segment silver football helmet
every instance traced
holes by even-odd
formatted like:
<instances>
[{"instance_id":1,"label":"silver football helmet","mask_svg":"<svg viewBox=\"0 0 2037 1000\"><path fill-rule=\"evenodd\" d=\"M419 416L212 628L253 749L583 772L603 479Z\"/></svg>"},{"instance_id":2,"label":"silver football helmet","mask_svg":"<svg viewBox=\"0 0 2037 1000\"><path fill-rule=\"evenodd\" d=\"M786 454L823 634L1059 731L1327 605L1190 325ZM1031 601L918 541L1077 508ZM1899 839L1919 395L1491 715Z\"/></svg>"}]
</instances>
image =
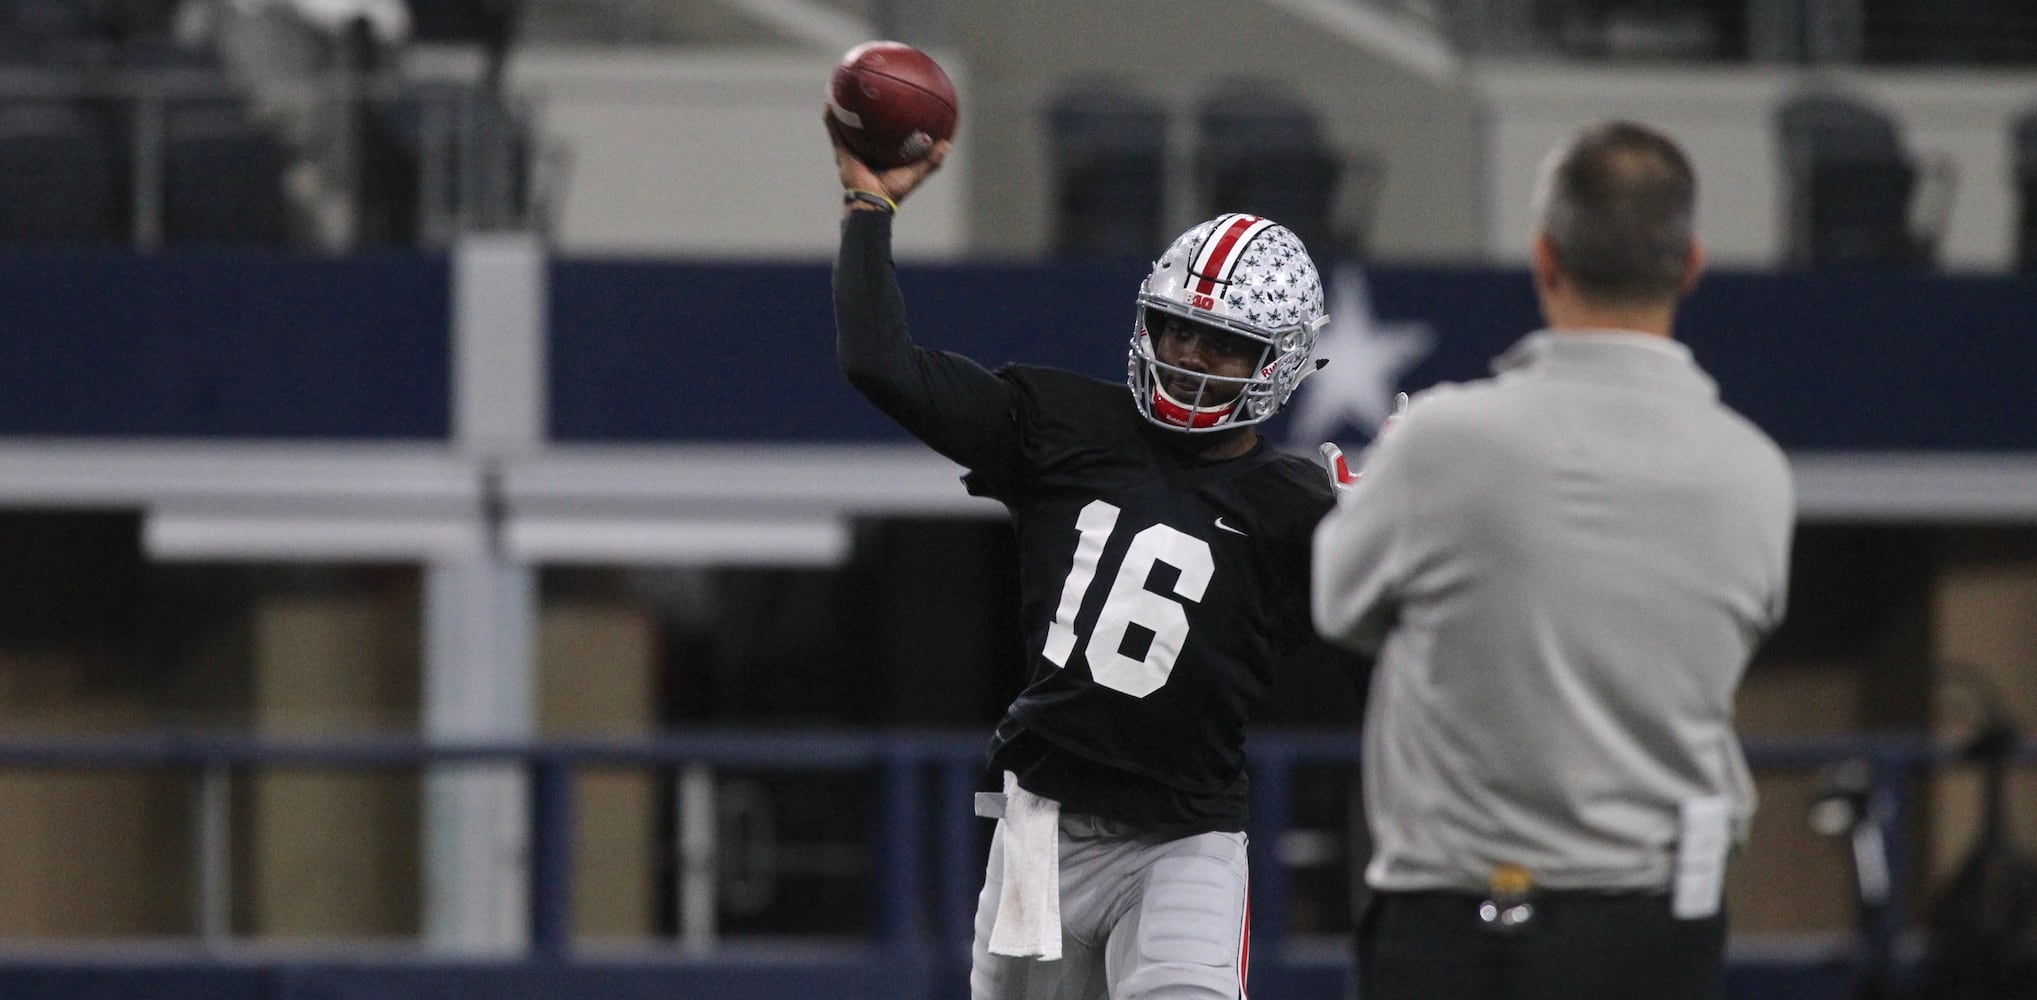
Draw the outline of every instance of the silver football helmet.
<instances>
[{"instance_id":1,"label":"silver football helmet","mask_svg":"<svg viewBox=\"0 0 2037 1000\"><path fill-rule=\"evenodd\" d=\"M1140 288L1128 366L1128 380L1140 412L1150 421L1172 430L1203 432L1258 423L1274 415L1316 365L1311 358L1318 332L1327 320L1320 276L1302 243L1289 229L1257 216L1233 213L1203 223L1180 235L1156 262ZM1156 313L1174 316L1247 338L1261 346L1252 376L1228 378L1171 366L1157 357L1149 327L1157 327ZM1182 386L1198 386L1183 399Z\"/></svg>"}]
</instances>

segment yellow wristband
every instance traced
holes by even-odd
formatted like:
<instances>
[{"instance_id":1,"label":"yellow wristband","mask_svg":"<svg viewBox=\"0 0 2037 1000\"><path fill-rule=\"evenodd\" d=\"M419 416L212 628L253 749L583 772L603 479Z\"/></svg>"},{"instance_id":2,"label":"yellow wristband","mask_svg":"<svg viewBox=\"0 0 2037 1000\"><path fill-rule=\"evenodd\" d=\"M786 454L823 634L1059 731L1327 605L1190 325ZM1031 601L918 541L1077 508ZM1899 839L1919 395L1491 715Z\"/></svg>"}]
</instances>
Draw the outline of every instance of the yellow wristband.
<instances>
[{"instance_id":1,"label":"yellow wristband","mask_svg":"<svg viewBox=\"0 0 2037 1000\"><path fill-rule=\"evenodd\" d=\"M858 188L845 189L844 198L844 204L849 205L859 202L870 204L893 214L897 213L898 205L894 200L879 192Z\"/></svg>"}]
</instances>

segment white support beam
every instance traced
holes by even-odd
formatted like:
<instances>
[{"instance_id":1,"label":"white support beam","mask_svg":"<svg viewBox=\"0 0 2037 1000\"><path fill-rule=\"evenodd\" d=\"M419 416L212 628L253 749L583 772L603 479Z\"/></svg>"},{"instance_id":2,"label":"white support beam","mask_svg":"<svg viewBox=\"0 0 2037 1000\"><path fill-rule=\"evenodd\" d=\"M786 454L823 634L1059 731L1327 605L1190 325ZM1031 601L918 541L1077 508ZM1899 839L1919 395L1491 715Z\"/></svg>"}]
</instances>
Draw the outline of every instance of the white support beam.
<instances>
[{"instance_id":1,"label":"white support beam","mask_svg":"<svg viewBox=\"0 0 2037 1000\"><path fill-rule=\"evenodd\" d=\"M438 446L399 444L232 444L173 442L0 440L0 508L143 509L155 523L144 529L161 557L180 559L347 559L463 557L490 539L482 523L483 463ZM1001 517L999 504L965 494L959 467L915 443L851 445L767 444L684 444L649 446L557 446L502 461L501 470L502 540L518 558L567 562L601 561L624 548L616 540L634 533L678 539L728 532L731 544L712 543L718 561L747 562L743 541L772 525L794 525L811 542L828 536L818 525L872 516ZM1793 452L1801 516L1807 521L1872 519L1917 522L2037 522L2037 454L2006 452ZM698 547L688 541L672 549L675 557ZM300 542L288 539L289 529L307 533Z\"/></svg>"},{"instance_id":2,"label":"white support beam","mask_svg":"<svg viewBox=\"0 0 2037 1000\"><path fill-rule=\"evenodd\" d=\"M538 238L524 232L464 236L454 249L451 293L453 302L453 437L466 453L491 457L528 453L542 447L546 436L548 259Z\"/></svg>"},{"instance_id":3,"label":"white support beam","mask_svg":"<svg viewBox=\"0 0 2037 1000\"><path fill-rule=\"evenodd\" d=\"M451 742L524 740L536 736L532 644L536 612L534 571L486 553L470 558L430 562L425 575L423 728L428 739ZM521 954L529 939L528 893L529 795L521 767L464 765L427 773L423 786L423 932L427 947L440 952L479 956Z\"/></svg>"},{"instance_id":4,"label":"white support beam","mask_svg":"<svg viewBox=\"0 0 2037 1000\"><path fill-rule=\"evenodd\" d=\"M503 471L504 500L514 517L538 514L618 514L697 517L754 516L760 513L841 516L884 514L998 516L1003 510L996 502L968 495L960 481L964 469L917 443L842 445L753 443L646 446L554 446L543 453L506 464Z\"/></svg>"},{"instance_id":5,"label":"white support beam","mask_svg":"<svg viewBox=\"0 0 2037 1000\"><path fill-rule=\"evenodd\" d=\"M0 505L17 507L128 508L260 512L325 510L334 512L438 515L471 512L478 496L475 464L444 445L399 443L288 443L113 439L0 439Z\"/></svg>"},{"instance_id":6,"label":"white support beam","mask_svg":"<svg viewBox=\"0 0 2037 1000\"><path fill-rule=\"evenodd\" d=\"M847 522L838 518L764 517L697 517L683 518L541 515L513 518L504 537L509 552L519 561L535 564L655 565L712 565L826 567L844 563L850 552L850 531Z\"/></svg>"},{"instance_id":7,"label":"white support beam","mask_svg":"<svg viewBox=\"0 0 2037 1000\"><path fill-rule=\"evenodd\" d=\"M1798 453L1791 456L1801 521L1875 521L1925 523L2037 523L2037 454L1881 453Z\"/></svg>"},{"instance_id":8,"label":"white support beam","mask_svg":"<svg viewBox=\"0 0 2037 1000\"><path fill-rule=\"evenodd\" d=\"M501 549L496 468L506 460L542 449L546 435L548 259L541 241L529 233L471 234L454 245L452 273L453 434L457 448L476 463L478 506L474 522L484 544L429 560L425 566L423 736L432 741L521 740L535 737L537 587L535 571ZM527 787L519 768L456 768L426 774L423 797L423 935L428 948L458 954L517 953L530 942L528 869L530 812Z\"/></svg>"},{"instance_id":9,"label":"white support beam","mask_svg":"<svg viewBox=\"0 0 2037 1000\"><path fill-rule=\"evenodd\" d=\"M412 562L474 558L486 550L487 536L474 511L446 515L372 516L333 511L318 513L232 513L173 509L151 509L143 521L143 551L152 559L164 561L231 561L301 563Z\"/></svg>"}]
</instances>

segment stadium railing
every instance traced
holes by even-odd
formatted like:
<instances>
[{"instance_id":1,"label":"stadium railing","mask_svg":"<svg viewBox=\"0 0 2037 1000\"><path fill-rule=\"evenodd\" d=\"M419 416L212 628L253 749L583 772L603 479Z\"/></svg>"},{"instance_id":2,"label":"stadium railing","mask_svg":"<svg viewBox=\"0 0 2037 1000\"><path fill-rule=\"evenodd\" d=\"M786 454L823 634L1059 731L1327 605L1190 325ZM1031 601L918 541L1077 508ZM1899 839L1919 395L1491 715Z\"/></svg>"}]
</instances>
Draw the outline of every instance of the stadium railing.
<instances>
[{"instance_id":1,"label":"stadium railing","mask_svg":"<svg viewBox=\"0 0 2037 1000\"><path fill-rule=\"evenodd\" d=\"M407 738L297 740L174 733L116 737L0 740L0 774L42 771L184 771L199 774L202 788L231 776L287 770L412 770L511 765L522 769L530 793L528 950L498 963L421 955L405 957L396 979L358 955L321 974L354 982L331 996L371 989L393 997L440 995L436 977L525 976L542 969L548 995L639 995L639 987L618 984L616 962L577 947L571 924L574 893L575 777L590 769L748 768L805 772L864 772L876 775L869 936L848 950L781 951L717 965L715 946L628 965L644 994L678 976L721 997L767 996L814 981L834 981L837 995L938 996L960 988L966 977L967 943L982 866L982 824L965 806L981 782L981 733L868 731L812 732L685 731L646 740L436 742ZM1335 994L1347 971L1343 953L1290 949L1290 898L1296 886L1278 847L1292 826L1296 775L1306 767L1352 768L1358 759L1358 741L1351 731L1272 731L1253 736L1253 978L1267 996ZM1848 762L1867 777L1890 884L1904 885L1912 778L1954 762L1957 750L1919 737L1862 736L1754 740L1746 748L1757 769L1810 770ZM292 958L255 949L227 949L196 935L154 947L155 967L116 950L38 949L35 942L12 941L0 954L0 995L11 995L9 982L58 1000L102 988L109 969L130 977L160 974L166 982L245 974L251 965L290 965ZM1894 905L1863 911L1860 941L1884 947L1909 924L1902 891L1888 894ZM209 996L298 997L278 982L316 983L321 973L300 970L295 977L259 979L239 993L223 978L192 987ZM219 845L204 842L227 824L201 815L199 852L216 856ZM576 967L596 978L576 987ZM1735 996L1772 994L1743 988Z\"/></svg>"}]
</instances>

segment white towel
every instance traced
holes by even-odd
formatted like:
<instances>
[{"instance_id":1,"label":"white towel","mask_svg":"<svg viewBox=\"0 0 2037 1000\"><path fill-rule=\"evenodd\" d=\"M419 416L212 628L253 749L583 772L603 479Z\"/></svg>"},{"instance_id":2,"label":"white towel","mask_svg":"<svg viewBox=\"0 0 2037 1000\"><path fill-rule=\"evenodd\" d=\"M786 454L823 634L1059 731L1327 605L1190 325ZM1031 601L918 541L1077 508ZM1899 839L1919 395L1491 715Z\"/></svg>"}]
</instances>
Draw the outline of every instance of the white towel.
<instances>
[{"instance_id":1,"label":"white towel","mask_svg":"<svg viewBox=\"0 0 2037 1000\"><path fill-rule=\"evenodd\" d=\"M1017 957L1036 957L1046 962L1062 957L1062 928L1060 912L1058 802L1032 794L1019 787L1012 772L1004 773L1004 803L1002 840L1003 884L989 945L992 954Z\"/></svg>"}]
</instances>

